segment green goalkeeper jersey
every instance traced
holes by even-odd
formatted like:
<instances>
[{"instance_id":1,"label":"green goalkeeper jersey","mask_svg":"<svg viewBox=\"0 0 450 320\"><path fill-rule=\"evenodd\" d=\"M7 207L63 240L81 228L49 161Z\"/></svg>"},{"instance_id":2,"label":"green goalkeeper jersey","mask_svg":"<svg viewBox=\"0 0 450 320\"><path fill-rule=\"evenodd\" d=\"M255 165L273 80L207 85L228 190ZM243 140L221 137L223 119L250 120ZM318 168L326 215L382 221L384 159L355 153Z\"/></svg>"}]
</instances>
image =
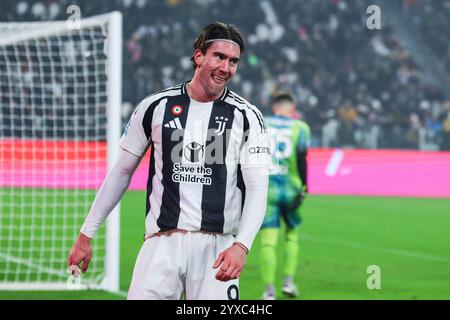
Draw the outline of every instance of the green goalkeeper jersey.
<instances>
[{"instance_id":1,"label":"green goalkeeper jersey","mask_svg":"<svg viewBox=\"0 0 450 320\"><path fill-rule=\"evenodd\" d=\"M310 146L311 136L310 129L307 123L303 121L276 115L266 118L271 140L271 151L273 159L273 167L271 171L269 182L269 199L284 202L292 201L302 191L306 191L306 181L306 165L302 165L300 161L305 161L305 154Z\"/></svg>"}]
</instances>

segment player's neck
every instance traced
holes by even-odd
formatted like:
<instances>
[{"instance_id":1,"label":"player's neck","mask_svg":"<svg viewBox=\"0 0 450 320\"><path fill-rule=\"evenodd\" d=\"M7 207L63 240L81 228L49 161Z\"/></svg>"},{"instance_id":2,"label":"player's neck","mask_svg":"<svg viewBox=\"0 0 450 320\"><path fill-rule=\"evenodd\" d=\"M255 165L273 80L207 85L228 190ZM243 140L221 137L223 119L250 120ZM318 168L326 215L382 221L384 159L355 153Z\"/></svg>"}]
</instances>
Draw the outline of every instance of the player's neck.
<instances>
[{"instance_id":1,"label":"player's neck","mask_svg":"<svg viewBox=\"0 0 450 320\"><path fill-rule=\"evenodd\" d=\"M213 96L208 95L206 91L201 84L196 78L195 75L191 81L187 83L186 87L186 91L188 95L190 98L199 102L209 102L214 101L218 99L222 96L223 92L223 90L220 94Z\"/></svg>"},{"instance_id":2,"label":"player's neck","mask_svg":"<svg viewBox=\"0 0 450 320\"><path fill-rule=\"evenodd\" d=\"M293 115L289 112L276 112L275 115L276 116L288 118L291 118L292 116Z\"/></svg>"}]
</instances>

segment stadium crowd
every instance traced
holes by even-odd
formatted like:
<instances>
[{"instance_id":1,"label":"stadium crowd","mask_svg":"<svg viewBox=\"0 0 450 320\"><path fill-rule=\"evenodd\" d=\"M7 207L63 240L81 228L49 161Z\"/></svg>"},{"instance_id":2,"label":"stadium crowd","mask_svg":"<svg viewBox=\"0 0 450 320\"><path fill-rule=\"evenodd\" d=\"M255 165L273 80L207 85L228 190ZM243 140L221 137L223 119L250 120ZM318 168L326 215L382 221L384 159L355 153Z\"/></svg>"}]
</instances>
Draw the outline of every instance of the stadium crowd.
<instances>
[{"instance_id":1,"label":"stadium crowd","mask_svg":"<svg viewBox=\"0 0 450 320\"><path fill-rule=\"evenodd\" d=\"M192 74L190 56L195 32L210 21L220 20L235 24L240 27L247 37L246 51L231 87L269 115L271 95L278 91L291 91L298 101L299 115L309 123L312 129L313 146L363 148L400 148L442 150L450 150L450 101L446 101L442 92L425 81L420 69L400 44L393 29L387 23L379 30L369 30L366 26L368 1L326 0L294 1L254 0L241 1L225 0L165 0L61 1L45 0L19 1L5 0L0 3L0 21L27 21L67 19L66 8L73 3L80 6L82 18L119 9L124 14L123 124L125 125L135 104L148 94L189 79ZM430 18L429 7L434 12L448 7L448 1L438 2L427 0L424 5L415 2L414 14L421 22L421 27L433 49L441 53L450 71L449 32L444 18ZM440 32L428 32L436 29Z\"/></svg>"},{"instance_id":2,"label":"stadium crowd","mask_svg":"<svg viewBox=\"0 0 450 320\"><path fill-rule=\"evenodd\" d=\"M450 74L450 28L448 28L448 18L450 15L450 1L448 0L439 1L425 0L404 0L401 7L403 12L411 19L413 27L417 29L421 37L425 44L429 46L429 47L445 67L446 71Z\"/></svg>"}]
</instances>

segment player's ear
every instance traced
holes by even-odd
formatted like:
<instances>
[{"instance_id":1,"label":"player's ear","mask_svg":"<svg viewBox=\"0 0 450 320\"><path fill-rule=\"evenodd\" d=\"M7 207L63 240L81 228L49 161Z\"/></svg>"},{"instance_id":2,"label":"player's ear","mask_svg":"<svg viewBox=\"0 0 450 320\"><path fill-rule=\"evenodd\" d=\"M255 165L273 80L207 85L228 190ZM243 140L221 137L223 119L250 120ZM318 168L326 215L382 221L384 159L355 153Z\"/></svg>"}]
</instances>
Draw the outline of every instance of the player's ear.
<instances>
[{"instance_id":1,"label":"player's ear","mask_svg":"<svg viewBox=\"0 0 450 320\"><path fill-rule=\"evenodd\" d=\"M296 111L296 107L295 104L291 103L290 110L293 115Z\"/></svg>"},{"instance_id":2,"label":"player's ear","mask_svg":"<svg viewBox=\"0 0 450 320\"><path fill-rule=\"evenodd\" d=\"M203 61L203 57L204 57L202 53L199 49L197 49L194 54L194 60L196 64L197 65L201 65Z\"/></svg>"}]
</instances>

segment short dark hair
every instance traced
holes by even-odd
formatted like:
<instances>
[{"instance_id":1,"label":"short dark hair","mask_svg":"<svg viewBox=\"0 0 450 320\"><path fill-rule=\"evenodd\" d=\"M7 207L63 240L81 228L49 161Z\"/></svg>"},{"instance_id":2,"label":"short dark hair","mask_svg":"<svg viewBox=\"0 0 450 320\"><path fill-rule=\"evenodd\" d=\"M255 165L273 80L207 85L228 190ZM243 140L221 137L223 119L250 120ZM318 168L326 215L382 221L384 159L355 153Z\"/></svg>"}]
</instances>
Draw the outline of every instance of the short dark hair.
<instances>
[{"instance_id":1,"label":"short dark hair","mask_svg":"<svg viewBox=\"0 0 450 320\"><path fill-rule=\"evenodd\" d=\"M212 45L212 42L206 43L208 40L217 39L224 39L231 40L235 42L239 45L241 53L244 51L245 42L242 34L240 30L235 26L231 24L227 24L222 22L213 22L204 27L196 39L193 46L193 53L191 59L194 69L197 67L194 58L195 51L198 49L205 55L208 47Z\"/></svg>"},{"instance_id":2,"label":"short dark hair","mask_svg":"<svg viewBox=\"0 0 450 320\"><path fill-rule=\"evenodd\" d=\"M290 93L284 92L280 92L276 94L275 94L273 98L272 105L284 102L296 103L293 97Z\"/></svg>"}]
</instances>

